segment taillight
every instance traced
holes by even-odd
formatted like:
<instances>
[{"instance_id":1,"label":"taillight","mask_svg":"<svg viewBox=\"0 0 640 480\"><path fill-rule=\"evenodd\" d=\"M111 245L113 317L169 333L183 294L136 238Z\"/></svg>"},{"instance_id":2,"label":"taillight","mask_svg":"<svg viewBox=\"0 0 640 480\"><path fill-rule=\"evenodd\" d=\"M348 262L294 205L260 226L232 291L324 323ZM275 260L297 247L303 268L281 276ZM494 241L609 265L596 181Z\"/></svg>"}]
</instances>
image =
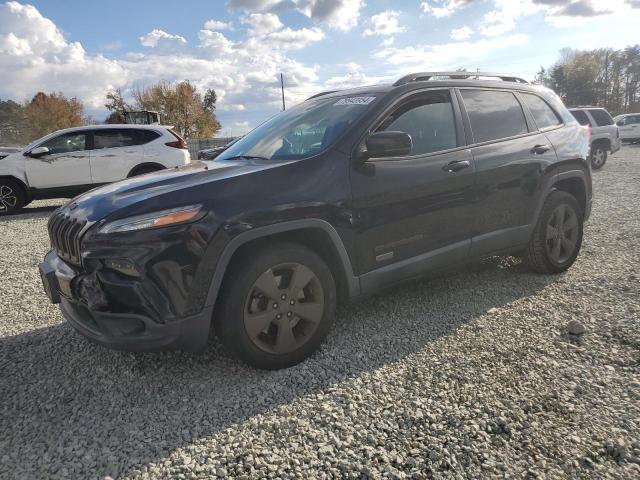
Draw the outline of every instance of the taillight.
<instances>
[{"instance_id":1,"label":"taillight","mask_svg":"<svg viewBox=\"0 0 640 480\"><path fill-rule=\"evenodd\" d=\"M165 145L170 147L182 149L188 149L188 147L184 139L172 130L168 131L178 140L170 142L166 142Z\"/></svg>"},{"instance_id":2,"label":"taillight","mask_svg":"<svg viewBox=\"0 0 640 480\"><path fill-rule=\"evenodd\" d=\"M591 126L589 125L583 125L582 127L585 133L585 134L587 141L590 141L591 135Z\"/></svg>"}]
</instances>

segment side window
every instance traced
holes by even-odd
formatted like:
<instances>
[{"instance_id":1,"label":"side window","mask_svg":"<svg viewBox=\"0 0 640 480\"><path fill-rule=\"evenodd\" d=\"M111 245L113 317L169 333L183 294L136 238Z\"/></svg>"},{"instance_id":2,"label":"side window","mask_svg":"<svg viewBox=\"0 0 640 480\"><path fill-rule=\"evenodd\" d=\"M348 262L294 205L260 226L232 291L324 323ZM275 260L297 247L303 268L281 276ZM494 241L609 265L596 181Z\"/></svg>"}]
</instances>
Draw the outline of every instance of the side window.
<instances>
[{"instance_id":1,"label":"side window","mask_svg":"<svg viewBox=\"0 0 640 480\"><path fill-rule=\"evenodd\" d=\"M70 133L64 134L51 139L40 145L42 147L47 147L50 154L66 153L85 150L87 135L86 133L72 132Z\"/></svg>"},{"instance_id":2,"label":"side window","mask_svg":"<svg viewBox=\"0 0 640 480\"><path fill-rule=\"evenodd\" d=\"M590 120L585 112L580 110L572 110L570 112L579 123L583 126L591 126Z\"/></svg>"},{"instance_id":3,"label":"side window","mask_svg":"<svg viewBox=\"0 0 640 480\"><path fill-rule=\"evenodd\" d=\"M588 109L589 112L596 122L598 126L613 125L613 120L609 113L605 110L601 109Z\"/></svg>"},{"instance_id":4,"label":"side window","mask_svg":"<svg viewBox=\"0 0 640 480\"><path fill-rule=\"evenodd\" d=\"M420 155L455 148L457 145L454 113L449 92L440 92L420 95L402 105L382 122L377 131L401 131L407 133L411 136L413 144L411 155Z\"/></svg>"},{"instance_id":5,"label":"side window","mask_svg":"<svg viewBox=\"0 0 640 480\"><path fill-rule=\"evenodd\" d=\"M142 145L150 142L162 136L157 132L152 130L143 130L139 129L134 131L136 141L135 145Z\"/></svg>"},{"instance_id":6,"label":"side window","mask_svg":"<svg viewBox=\"0 0 640 480\"><path fill-rule=\"evenodd\" d=\"M541 98L534 94L522 93L521 95L530 111L538 128L541 129L552 127L561 124L561 122L558 117L549 105Z\"/></svg>"},{"instance_id":7,"label":"side window","mask_svg":"<svg viewBox=\"0 0 640 480\"><path fill-rule=\"evenodd\" d=\"M484 90L469 90L463 89L461 92L471 125L474 141L478 143L505 138L527 133L528 129L522 107L512 92Z\"/></svg>"},{"instance_id":8,"label":"side window","mask_svg":"<svg viewBox=\"0 0 640 480\"><path fill-rule=\"evenodd\" d=\"M625 125L636 124L640 124L640 115L632 115L625 118Z\"/></svg>"},{"instance_id":9,"label":"side window","mask_svg":"<svg viewBox=\"0 0 640 480\"><path fill-rule=\"evenodd\" d=\"M103 129L103 130L94 130L94 149L116 148L121 147L136 145L136 138L134 130L130 129Z\"/></svg>"}]
</instances>

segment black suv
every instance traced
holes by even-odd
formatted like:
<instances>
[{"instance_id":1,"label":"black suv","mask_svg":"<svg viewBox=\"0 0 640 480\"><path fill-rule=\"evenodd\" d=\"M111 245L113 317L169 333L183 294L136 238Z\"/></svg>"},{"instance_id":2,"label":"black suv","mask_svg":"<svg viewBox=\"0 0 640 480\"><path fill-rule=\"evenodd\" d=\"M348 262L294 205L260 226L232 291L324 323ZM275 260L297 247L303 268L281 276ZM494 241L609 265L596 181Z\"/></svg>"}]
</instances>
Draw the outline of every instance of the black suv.
<instances>
[{"instance_id":1,"label":"black suv","mask_svg":"<svg viewBox=\"0 0 640 480\"><path fill-rule=\"evenodd\" d=\"M141 350L172 348L195 350L204 348L212 327L228 351L254 366L272 369L295 365L317 349L331 328L336 302L374 293L380 289L479 257L520 254L536 272L553 273L564 271L575 261L581 246L584 222L591 210L592 188L587 134L553 92L515 77L440 72L411 74L393 84L318 94L267 121L211 161L125 180L81 195L52 214L48 225L52 249L39 267L47 293L77 330L97 343L120 349Z\"/></svg>"}]
</instances>

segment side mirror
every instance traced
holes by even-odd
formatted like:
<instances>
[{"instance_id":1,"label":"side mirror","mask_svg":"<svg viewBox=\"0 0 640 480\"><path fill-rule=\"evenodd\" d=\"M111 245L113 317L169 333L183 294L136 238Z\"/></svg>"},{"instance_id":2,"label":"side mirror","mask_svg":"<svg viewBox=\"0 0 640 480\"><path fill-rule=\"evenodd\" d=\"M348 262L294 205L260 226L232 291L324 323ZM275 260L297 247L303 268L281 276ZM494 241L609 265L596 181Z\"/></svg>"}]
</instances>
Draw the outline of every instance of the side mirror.
<instances>
[{"instance_id":1,"label":"side mirror","mask_svg":"<svg viewBox=\"0 0 640 480\"><path fill-rule=\"evenodd\" d=\"M616 125L620 127L624 126L624 121L621 120L621 121L616 122Z\"/></svg>"},{"instance_id":2,"label":"side mirror","mask_svg":"<svg viewBox=\"0 0 640 480\"><path fill-rule=\"evenodd\" d=\"M49 151L48 147L37 147L28 152L28 155L34 158L39 158L49 153Z\"/></svg>"},{"instance_id":3,"label":"side mirror","mask_svg":"<svg viewBox=\"0 0 640 480\"><path fill-rule=\"evenodd\" d=\"M374 158L402 156L410 154L412 150L412 139L410 135L404 132L396 131L384 131L371 134L366 140L366 151L364 153L365 158Z\"/></svg>"}]
</instances>

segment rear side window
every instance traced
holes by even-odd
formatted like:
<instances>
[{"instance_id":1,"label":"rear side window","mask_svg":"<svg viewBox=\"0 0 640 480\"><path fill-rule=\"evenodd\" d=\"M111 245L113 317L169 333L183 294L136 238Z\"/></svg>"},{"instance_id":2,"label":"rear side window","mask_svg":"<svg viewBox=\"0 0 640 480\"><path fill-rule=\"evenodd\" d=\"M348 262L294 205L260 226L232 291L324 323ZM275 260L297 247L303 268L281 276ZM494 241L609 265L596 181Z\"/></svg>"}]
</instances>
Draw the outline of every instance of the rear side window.
<instances>
[{"instance_id":1,"label":"rear side window","mask_svg":"<svg viewBox=\"0 0 640 480\"><path fill-rule=\"evenodd\" d=\"M596 122L598 126L614 125L613 119L607 111L603 109L588 109L589 112Z\"/></svg>"},{"instance_id":2,"label":"rear side window","mask_svg":"<svg viewBox=\"0 0 640 480\"><path fill-rule=\"evenodd\" d=\"M136 144L136 138L134 130L130 129L106 129L102 130L98 130L94 131L94 149L101 149L131 146Z\"/></svg>"},{"instance_id":3,"label":"rear side window","mask_svg":"<svg viewBox=\"0 0 640 480\"><path fill-rule=\"evenodd\" d=\"M551 108L543 99L534 94L522 93L522 98L529 109L538 128L541 129L547 128L559 125L561 123L554 111Z\"/></svg>"},{"instance_id":4,"label":"rear side window","mask_svg":"<svg viewBox=\"0 0 640 480\"><path fill-rule=\"evenodd\" d=\"M624 118L624 123L625 125L636 124L640 123L640 115L630 115Z\"/></svg>"},{"instance_id":5,"label":"rear side window","mask_svg":"<svg viewBox=\"0 0 640 480\"><path fill-rule=\"evenodd\" d=\"M470 121L474 139L476 143L506 138L526 133L528 130L523 110L517 99L512 92L483 90L461 90L466 110Z\"/></svg>"},{"instance_id":6,"label":"rear side window","mask_svg":"<svg viewBox=\"0 0 640 480\"><path fill-rule=\"evenodd\" d=\"M455 148L457 145L454 115L450 96L448 92L424 94L415 97L403 104L384 120L378 131L401 131L409 134L412 139L412 150L411 155L420 155Z\"/></svg>"},{"instance_id":7,"label":"rear side window","mask_svg":"<svg viewBox=\"0 0 640 480\"><path fill-rule=\"evenodd\" d=\"M584 111L578 110L572 110L570 112L579 123L584 126L590 126L591 124L589 119L587 115Z\"/></svg>"}]
</instances>

